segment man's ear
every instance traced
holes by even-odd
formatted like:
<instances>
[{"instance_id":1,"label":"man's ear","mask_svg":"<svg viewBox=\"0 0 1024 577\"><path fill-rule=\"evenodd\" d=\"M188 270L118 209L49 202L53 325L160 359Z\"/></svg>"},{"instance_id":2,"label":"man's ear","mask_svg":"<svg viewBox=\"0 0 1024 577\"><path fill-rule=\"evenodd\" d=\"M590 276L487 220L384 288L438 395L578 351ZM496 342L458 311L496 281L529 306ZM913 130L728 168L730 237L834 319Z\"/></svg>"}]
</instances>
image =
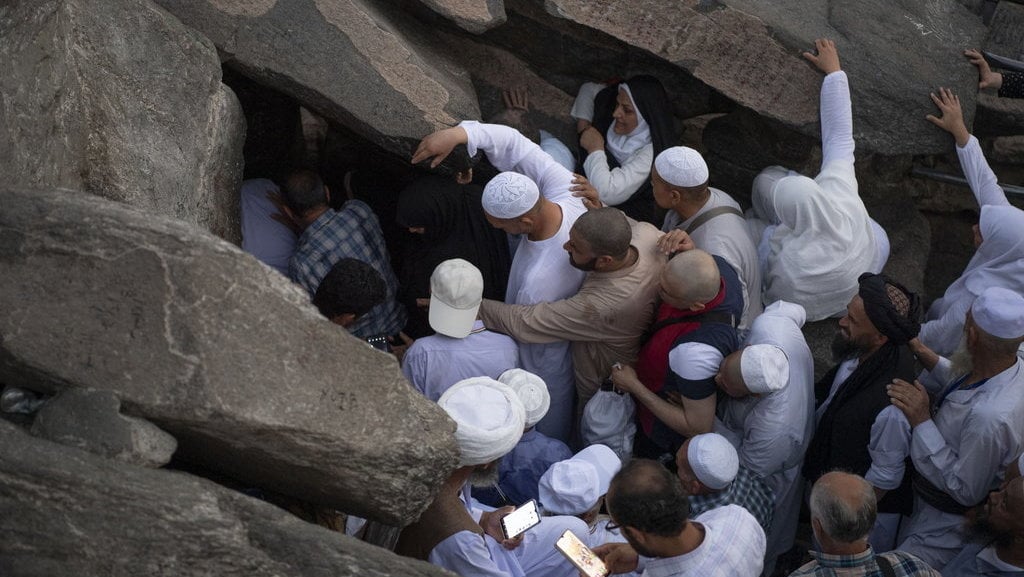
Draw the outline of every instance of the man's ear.
<instances>
[{"instance_id":1,"label":"man's ear","mask_svg":"<svg viewBox=\"0 0 1024 577\"><path fill-rule=\"evenodd\" d=\"M687 308L693 311L702 311L706 308L704 303L696 303Z\"/></svg>"},{"instance_id":2,"label":"man's ear","mask_svg":"<svg viewBox=\"0 0 1024 577\"><path fill-rule=\"evenodd\" d=\"M331 196L329 187L325 184L323 186L326 204L330 205L331 200Z\"/></svg>"}]
</instances>

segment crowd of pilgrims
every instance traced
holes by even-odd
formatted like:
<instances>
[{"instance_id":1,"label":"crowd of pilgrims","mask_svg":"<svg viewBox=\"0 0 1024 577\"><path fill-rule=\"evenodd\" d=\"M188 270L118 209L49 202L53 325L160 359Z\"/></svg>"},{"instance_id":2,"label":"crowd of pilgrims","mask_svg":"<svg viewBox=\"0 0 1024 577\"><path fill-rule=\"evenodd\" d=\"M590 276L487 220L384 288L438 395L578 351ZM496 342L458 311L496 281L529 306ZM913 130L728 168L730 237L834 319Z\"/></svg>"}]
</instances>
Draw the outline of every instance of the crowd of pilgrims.
<instances>
[{"instance_id":1,"label":"crowd of pilgrims","mask_svg":"<svg viewBox=\"0 0 1024 577\"><path fill-rule=\"evenodd\" d=\"M650 75L581 87L571 110L579 137L578 152L528 122L526 93L508 91L505 111L491 123L467 121L424 137L411 161L434 168L443 161L455 165L455 176L424 174L398 195L396 221L410 236L395 272L377 215L349 190L329 190L315 172L298 169L279 185L266 179L245 181L242 192L243 248L305 289L326 318L398 358L411 387L444 409L455 422L461 461L419 521L403 529L395 550L464 575L576 575L578 570L553 545L565 530L573 531L614 573L751 576L789 573L802 506L809 510L813 546L797 553L801 575L1024 575L1024 487L1019 456L1024 447L1024 367L1016 354L1024 335L1024 214L1010 204L963 119L958 97L944 88L930 95L937 111L926 119L952 135L962 168L980 207L975 253L960 277L927 309L898 279L881 274L891 249L886 233L869 215L857 191L850 90L833 42L820 39L804 57L824 74L820 94L822 165L814 178L774 165L755 177L749 210L707 183L714 178L699 151L678 145L666 92ZM806 322L838 318L834 366L816 383L814 362L801 328ZM965 52L985 87L1014 98L1024 95L1022 74L993 72L977 51ZM541 523L510 539L500 530L503 516L533 499L543 514ZM498 172L478 186L466 159L480 155Z\"/></svg>"}]
</instances>

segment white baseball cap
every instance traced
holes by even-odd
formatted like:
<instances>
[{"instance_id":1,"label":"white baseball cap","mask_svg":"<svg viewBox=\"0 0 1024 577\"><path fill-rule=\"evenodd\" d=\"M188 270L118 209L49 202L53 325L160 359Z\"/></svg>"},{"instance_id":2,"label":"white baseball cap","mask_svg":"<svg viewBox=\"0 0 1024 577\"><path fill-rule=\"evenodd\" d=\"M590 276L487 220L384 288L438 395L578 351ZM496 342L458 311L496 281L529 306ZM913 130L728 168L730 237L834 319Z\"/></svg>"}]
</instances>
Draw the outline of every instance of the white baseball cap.
<instances>
[{"instance_id":1,"label":"white baseball cap","mask_svg":"<svg viewBox=\"0 0 1024 577\"><path fill-rule=\"evenodd\" d=\"M439 264L434 270L431 276L431 293L428 319L431 327L438 333L455 338L465 338L472 330L482 298L483 288L483 278L481 273L474 265L462 259L450 259Z\"/></svg>"}]
</instances>

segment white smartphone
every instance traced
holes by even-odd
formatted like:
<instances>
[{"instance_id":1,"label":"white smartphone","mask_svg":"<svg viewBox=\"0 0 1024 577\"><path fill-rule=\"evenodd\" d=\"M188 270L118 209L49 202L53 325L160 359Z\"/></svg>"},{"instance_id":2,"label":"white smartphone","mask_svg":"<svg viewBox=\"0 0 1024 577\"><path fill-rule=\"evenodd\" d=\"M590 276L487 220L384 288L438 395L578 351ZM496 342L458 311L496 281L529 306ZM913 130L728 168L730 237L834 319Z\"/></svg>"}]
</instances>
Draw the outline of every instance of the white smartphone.
<instances>
[{"instance_id":1,"label":"white smartphone","mask_svg":"<svg viewBox=\"0 0 1024 577\"><path fill-rule=\"evenodd\" d=\"M588 577L604 577L608 575L608 570L603 561L574 534L570 530L566 530L556 542L555 547L572 562L575 567Z\"/></svg>"},{"instance_id":2,"label":"white smartphone","mask_svg":"<svg viewBox=\"0 0 1024 577\"><path fill-rule=\"evenodd\" d=\"M517 536L540 523L540 517L536 501L532 499L516 509L501 519L500 523L502 531L506 539L511 539Z\"/></svg>"}]
</instances>

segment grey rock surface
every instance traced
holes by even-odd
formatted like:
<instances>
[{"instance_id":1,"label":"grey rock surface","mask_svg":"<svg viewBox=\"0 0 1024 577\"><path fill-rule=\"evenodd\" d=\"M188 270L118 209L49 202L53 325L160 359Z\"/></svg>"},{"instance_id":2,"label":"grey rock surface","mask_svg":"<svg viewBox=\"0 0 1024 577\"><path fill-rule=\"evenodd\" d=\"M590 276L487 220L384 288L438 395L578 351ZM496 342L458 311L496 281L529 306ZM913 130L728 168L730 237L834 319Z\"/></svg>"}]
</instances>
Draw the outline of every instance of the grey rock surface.
<instances>
[{"instance_id":1,"label":"grey rock surface","mask_svg":"<svg viewBox=\"0 0 1024 577\"><path fill-rule=\"evenodd\" d=\"M277 577L282 575L316 577L408 575L422 577L452 575L426 563L402 557L344 535L304 522L279 508L183 473L133 467L27 435L14 425L0 420L0 555L0 573L6 577L110 577L133 576L202 577L219 576Z\"/></svg>"},{"instance_id":2,"label":"grey rock surface","mask_svg":"<svg viewBox=\"0 0 1024 577\"><path fill-rule=\"evenodd\" d=\"M448 54L438 48L430 32L407 21L406 15L388 4L357 0L338 2L326 0L156 0L185 23L208 36L219 49L226 64L260 82L297 99L300 103L326 118L346 126L377 145L402 156L411 156L412 147L424 135L462 120L479 118L476 96L466 71Z\"/></svg>"},{"instance_id":3,"label":"grey rock surface","mask_svg":"<svg viewBox=\"0 0 1024 577\"><path fill-rule=\"evenodd\" d=\"M49 392L82 386L116 392L125 414L146 418L179 440L178 456L252 485L390 524L403 525L417 518L458 460L450 419L407 385L393 357L375 350L319 316L302 290L235 247L177 221L157 217L93 197L42 190L0 189L0 302L9 303L0 310L0 382Z\"/></svg>"},{"instance_id":4,"label":"grey rock surface","mask_svg":"<svg viewBox=\"0 0 1024 577\"><path fill-rule=\"evenodd\" d=\"M472 33L479 34L504 23L506 19L503 0L421 0L423 4L445 17L453 21L460 27Z\"/></svg>"},{"instance_id":5,"label":"grey rock surface","mask_svg":"<svg viewBox=\"0 0 1024 577\"><path fill-rule=\"evenodd\" d=\"M1024 134L1024 99L999 98L993 90L985 90L979 94L977 115L972 132L980 136L1007 136ZM1024 60L1024 6L1008 2L1001 2L996 5L984 49L999 55L1018 60Z\"/></svg>"},{"instance_id":6,"label":"grey rock surface","mask_svg":"<svg viewBox=\"0 0 1024 577\"><path fill-rule=\"evenodd\" d=\"M234 243L240 240L237 193L241 179L244 124L235 95L221 83L221 69L214 44L147 0L17 0L0 5L0 156L3 160L7 184L52 187L88 192L192 223Z\"/></svg>"},{"instance_id":7,"label":"grey rock surface","mask_svg":"<svg viewBox=\"0 0 1024 577\"><path fill-rule=\"evenodd\" d=\"M963 47L979 44L985 32L979 17L954 0L938 0L929 2L873 0L858 2L831 2L734 0L677 3L671 10L655 0L546 0L547 11L603 32L675 64L743 106L811 136L817 134L820 74L804 61L800 53L812 47L814 38L835 38L843 66L850 77L854 109L854 131L860 148L866 152L917 154L940 152L946 144L940 129L919 122L931 106L926 94L938 86L954 87L960 95L969 118L974 107L973 70L961 57Z\"/></svg>"},{"instance_id":8,"label":"grey rock surface","mask_svg":"<svg viewBox=\"0 0 1024 577\"><path fill-rule=\"evenodd\" d=\"M156 468L168 464L177 446L177 441L173 437L146 420L120 415L120 401L112 391L85 389L67 389L48 400L38 412L33 422L31 432L38 437L127 463Z\"/></svg>"}]
</instances>

